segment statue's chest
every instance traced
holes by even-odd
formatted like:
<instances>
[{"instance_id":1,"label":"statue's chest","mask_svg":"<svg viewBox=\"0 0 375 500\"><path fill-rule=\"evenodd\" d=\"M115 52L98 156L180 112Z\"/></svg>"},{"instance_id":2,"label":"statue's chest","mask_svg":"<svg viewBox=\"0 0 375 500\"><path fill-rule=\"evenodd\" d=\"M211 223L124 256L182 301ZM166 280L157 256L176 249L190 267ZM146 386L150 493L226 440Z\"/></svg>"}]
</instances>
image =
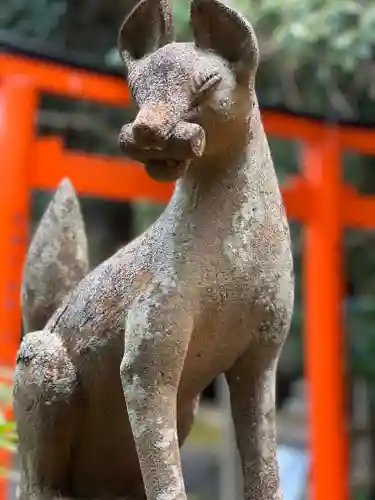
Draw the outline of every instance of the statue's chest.
<instances>
[{"instance_id":1,"label":"statue's chest","mask_svg":"<svg viewBox=\"0 0 375 500\"><path fill-rule=\"evenodd\" d=\"M270 235L268 229L269 224L263 207L258 204L251 199L245 202L233 213L222 241L222 251L229 264L238 272L244 272L249 271L254 267L261 265L261 262L264 256L264 250L267 246Z\"/></svg>"}]
</instances>

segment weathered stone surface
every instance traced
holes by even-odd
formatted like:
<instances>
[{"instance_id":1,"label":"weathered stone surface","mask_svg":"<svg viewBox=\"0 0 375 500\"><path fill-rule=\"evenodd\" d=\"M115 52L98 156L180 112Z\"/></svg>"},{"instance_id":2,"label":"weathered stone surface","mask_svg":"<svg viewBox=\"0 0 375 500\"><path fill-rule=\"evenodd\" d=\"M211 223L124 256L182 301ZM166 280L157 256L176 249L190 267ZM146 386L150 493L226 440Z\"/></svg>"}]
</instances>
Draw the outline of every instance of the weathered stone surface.
<instances>
[{"instance_id":1,"label":"weathered stone surface","mask_svg":"<svg viewBox=\"0 0 375 500\"><path fill-rule=\"evenodd\" d=\"M229 386L234 424L242 465L246 500L281 500L276 453L275 407L275 380L278 357L289 329L294 299L293 271L289 229L255 93L255 78L259 56L255 32L243 17L217 0L193 0L190 8L194 43L173 43L173 30L166 0L142 0L121 27L119 44L129 83L138 111L135 121L119 135L123 152L144 162L147 172L158 180L177 180L174 194L164 213L151 227L80 281L45 325L26 335L19 350L14 387L14 399L23 474L21 498L49 499L59 495L72 498L132 498L154 500L186 500L179 449L191 428L200 392L217 376L224 372Z\"/></svg>"},{"instance_id":2,"label":"weathered stone surface","mask_svg":"<svg viewBox=\"0 0 375 500\"><path fill-rule=\"evenodd\" d=\"M45 213L42 218L30 244L25 265L22 284L22 307L25 332L41 329L59 306L69 291L73 289L88 272L88 264L87 242L83 220L77 197L73 187L68 179L64 179L59 186Z\"/></svg>"}]
</instances>

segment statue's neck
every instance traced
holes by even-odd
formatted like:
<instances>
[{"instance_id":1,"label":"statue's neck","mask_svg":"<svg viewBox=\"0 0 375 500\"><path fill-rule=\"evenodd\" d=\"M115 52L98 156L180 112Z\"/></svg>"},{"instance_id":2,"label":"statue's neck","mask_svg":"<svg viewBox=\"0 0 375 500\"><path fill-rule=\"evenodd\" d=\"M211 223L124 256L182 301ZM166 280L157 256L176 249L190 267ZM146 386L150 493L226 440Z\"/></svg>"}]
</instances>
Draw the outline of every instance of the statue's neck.
<instances>
[{"instance_id":1,"label":"statue's neck","mask_svg":"<svg viewBox=\"0 0 375 500\"><path fill-rule=\"evenodd\" d=\"M216 157L204 157L191 165L185 177L177 182L172 200L172 204L188 211L199 210L219 211L221 205L231 204L234 206L241 202L241 196L250 196L261 201L263 191L271 188L277 189L277 183L267 140L258 113L252 120L251 127L248 123L242 142L239 139L235 146L226 152L222 152Z\"/></svg>"}]
</instances>

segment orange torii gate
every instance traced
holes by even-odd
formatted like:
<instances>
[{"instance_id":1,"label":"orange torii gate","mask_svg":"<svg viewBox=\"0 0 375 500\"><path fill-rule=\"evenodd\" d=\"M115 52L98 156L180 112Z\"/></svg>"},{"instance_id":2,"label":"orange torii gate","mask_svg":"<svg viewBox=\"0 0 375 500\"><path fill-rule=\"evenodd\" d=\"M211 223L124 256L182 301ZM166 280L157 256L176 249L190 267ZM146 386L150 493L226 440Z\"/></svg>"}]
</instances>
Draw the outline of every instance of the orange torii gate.
<instances>
[{"instance_id":1,"label":"orange torii gate","mask_svg":"<svg viewBox=\"0 0 375 500\"><path fill-rule=\"evenodd\" d=\"M338 126L325 124L315 119L263 110L263 119L268 135L288 140L299 140L302 146L301 173L283 186L283 195L289 217L305 224L304 261L305 369L308 384L310 441L313 463L311 490L313 500L349 500L348 431L345 395L345 350L341 315L342 285L341 241L343 229L348 226L363 229L375 228L375 198L360 196L354 189L342 183L340 153L345 149L375 156L375 130L346 125ZM141 166L122 158L108 158L64 149L60 138L37 138L34 131L40 93L52 93L75 99L91 100L109 105L124 106L129 104L129 92L120 76L105 74L91 67L68 63L8 46L0 52L0 262L0 366L13 368L20 337L21 318L20 309L20 289L21 271L28 241L29 209L29 194L32 189L54 190L63 176L69 176L79 194L121 200L146 199L157 202L167 202L174 186L157 183L148 178ZM4 480L1 484L0 500L5 500L8 486ZM2 450L0 456L4 464L9 463L10 457Z\"/></svg>"}]
</instances>

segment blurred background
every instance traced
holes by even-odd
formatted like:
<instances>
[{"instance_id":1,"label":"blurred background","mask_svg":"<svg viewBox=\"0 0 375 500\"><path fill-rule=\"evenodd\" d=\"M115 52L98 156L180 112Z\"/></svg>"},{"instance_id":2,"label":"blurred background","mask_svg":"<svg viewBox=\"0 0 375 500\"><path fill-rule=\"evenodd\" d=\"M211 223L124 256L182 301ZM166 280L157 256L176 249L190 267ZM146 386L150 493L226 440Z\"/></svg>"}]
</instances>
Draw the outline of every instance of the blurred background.
<instances>
[{"instance_id":1,"label":"blurred background","mask_svg":"<svg viewBox=\"0 0 375 500\"><path fill-rule=\"evenodd\" d=\"M261 63L258 74L257 89L261 106L286 109L300 113L311 113L331 122L343 119L358 123L375 121L375 2L370 0L226 0L246 15L257 31L261 52ZM345 263L345 329L350 386L349 391L351 419L352 465L351 498L358 500L375 500L375 315L375 233L346 230L342 251ZM134 0L0 0L0 45L17 44L72 57L105 67L110 71L121 70L116 44L118 29L125 15L135 4ZM301 500L305 498L309 460L306 436L306 403L303 373L302 338L303 321L301 277L302 229L291 220L296 276L296 306L291 332L281 357L277 387L280 460L286 500ZM237 499L236 461L227 409L225 390L219 381L205 392L195 427L182 453L189 498L197 500ZM132 118L132 109L114 109L89 102L70 100L50 95L42 95L37 120L38 134L62 136L66 147L110 156L119 155L118 134L121 125ZM91 265L97 265L147 227L163 211L163 206L146 203L116 203L97 199L81 198L89 238ZM364 194L375 194L375 160L370 157L345 153L342 158L342 177ZM299 143L269 138L280 183L285 183L289 177L299 172ZM172 0L178 40L189 40L189 0ZM51 193L32 192L32 232L50 200ZM2 428L11 440L11 427L4 421ZM9 446L5 437L0 446ZM9 391L4 390L4 398L9 398ZM17 481L16 469L11 476Z\"/></svg>"}]
</instances>

